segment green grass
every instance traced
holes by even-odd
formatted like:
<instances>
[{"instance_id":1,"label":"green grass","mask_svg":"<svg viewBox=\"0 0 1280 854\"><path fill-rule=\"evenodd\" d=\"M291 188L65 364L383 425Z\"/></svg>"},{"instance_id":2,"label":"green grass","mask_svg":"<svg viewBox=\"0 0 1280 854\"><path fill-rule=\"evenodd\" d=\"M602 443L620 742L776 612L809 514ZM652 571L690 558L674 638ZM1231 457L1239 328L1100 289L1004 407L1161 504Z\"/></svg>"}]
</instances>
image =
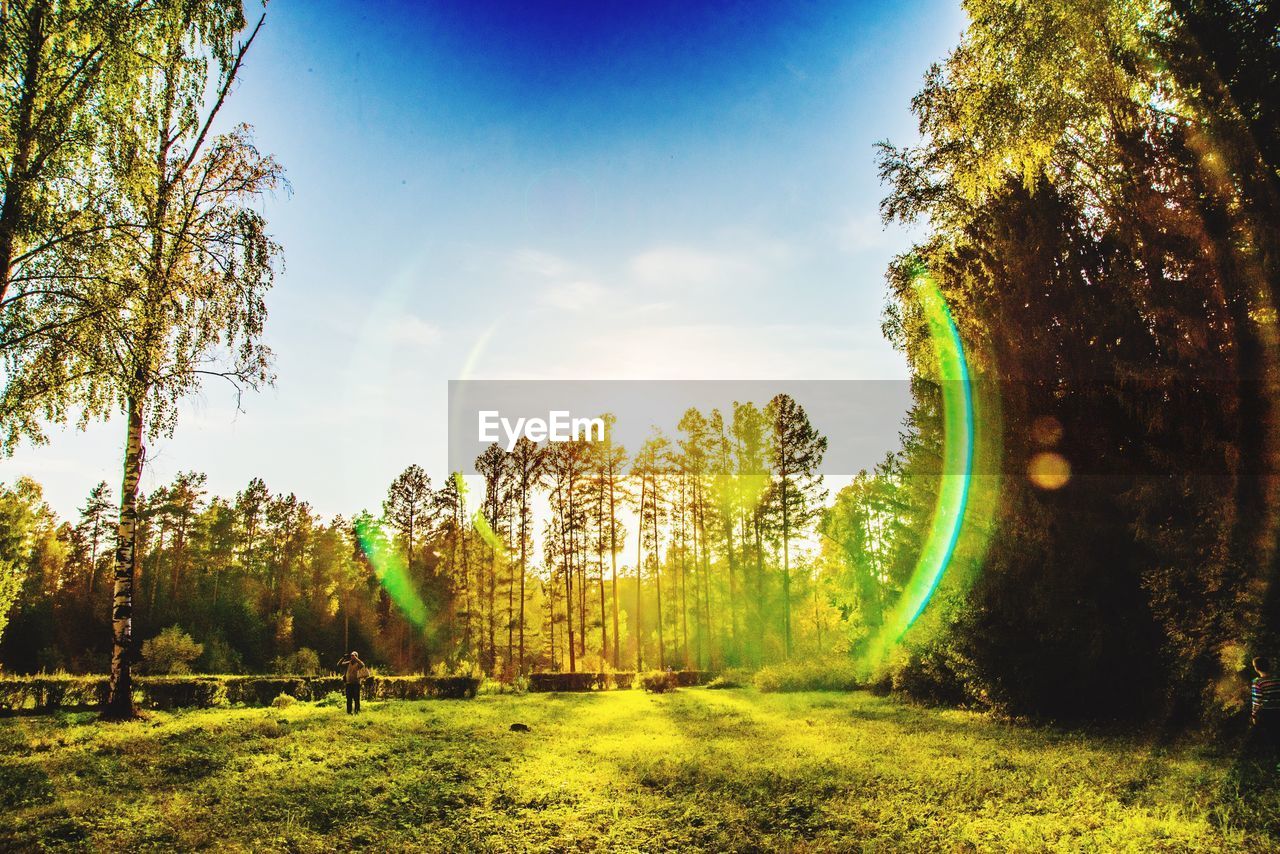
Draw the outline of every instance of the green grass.
<instances>
[{"instance_id":1,"label":"green grass","mask_svg":"<svg viewBox=\"0 0 1280 854\"><path fill-rule=\"evenodd\" d=\"M661 697L630 690L581 695L482 696L476 700L370 703L357 719L330 705L156 713L139 722L105 726L86 714L0 720L0 849L166 850L211 847L227 850L322 851L344 846L390 850L871 850L1233 850L1273 850L1276 840L1263 834L1258 816L1280 814L1280 798L1245 804L1233 795L1229 758L1193 745L1164 750L1126 740L1007 725L970 712L919 709L866 694L760 694L753 690L684 689ZM528 723L531 733L509 732L512 722Z\"/></svg>"}]
</instances>

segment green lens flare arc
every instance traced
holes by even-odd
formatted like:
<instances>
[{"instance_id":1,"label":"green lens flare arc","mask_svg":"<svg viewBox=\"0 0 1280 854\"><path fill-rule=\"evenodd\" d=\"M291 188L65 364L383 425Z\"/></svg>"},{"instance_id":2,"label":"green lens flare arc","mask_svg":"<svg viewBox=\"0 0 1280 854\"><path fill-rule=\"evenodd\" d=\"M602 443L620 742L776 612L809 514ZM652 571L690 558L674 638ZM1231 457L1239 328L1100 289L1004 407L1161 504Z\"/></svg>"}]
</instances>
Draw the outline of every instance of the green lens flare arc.
<instances>
[{"instance_id":1,"label":"green lens flare arc","mask_svg":"<svg viewBox=\"0 0 1280 854\"><path fill-rule=\"evenodd\" d=\"M969 368L960 334L945 299L930 276L921 272L914 280L917 299L929 329L943 411L943 454L938 493L926 538L904 592L868 648L868 665L876 665L923 614L951 564L959 541L970 496L975 445L974 401Z\"/></svg>"},{"instance_id":2,"label":"green lens flare arc","mask_svg":"<svg viewBox=\"0 0 1280 854\"><path fill-rule=\"evenodd\" d=\"M906 631L921 615L941 581L954 555L961 531L969 496L974 450L974 415L973 396L967 361L959 332L943 296L929 277L923 275L917 281L935 349L943 401L944 421L944 450L940 489L928 538L919 558L914 576L919 576L920 589L908 602L909 615L901 632Z\"/></svg>"},{"instance_id":3,"label":"green lens flare arc","mask_svg":"<svg viewBox=\"0 0 1280 854\"><path fill-rule=\"evenodd\" d=\"M405 561L376 526L360 520L355 525L356 538L362 551L368 560L378 581L402 614L418 630L427 630L431 612L417 591Z\"/></svg>"}]
</instances>

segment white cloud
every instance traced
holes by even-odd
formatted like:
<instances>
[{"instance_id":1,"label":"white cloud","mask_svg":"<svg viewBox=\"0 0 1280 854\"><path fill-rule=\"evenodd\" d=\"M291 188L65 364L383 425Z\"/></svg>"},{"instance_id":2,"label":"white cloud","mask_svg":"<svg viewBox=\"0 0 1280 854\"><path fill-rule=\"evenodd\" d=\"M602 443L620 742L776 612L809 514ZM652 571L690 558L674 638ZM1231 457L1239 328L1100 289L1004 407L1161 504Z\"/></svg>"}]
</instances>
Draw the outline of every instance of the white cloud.
<instances>
[{"instance_id":1,"label":"white cloud","mask_svg":"<svg viewBox=\"0 0 1280 854\"><path fill-rule=\"evenodd\" d=\"M517 274L528 275L532 274L546 279L562 278L573 274L574 268L569 262L552 253L533 249L524 249L515 253L510 262L511 267Z\"/></svg>"},{"instance_id":2,"label":"white cloud","mask_svg":"<svg viewBox=\"0 0 1280 854\"><path fill-rule=\"evenodd\" d=\"M632 257L628 264L629 273L638 283L648 286L671 287L690 287L716 284L751 273L753 265L746 259L737 255L679 246L666 246L651 249Z\"/></svg>"},{"instance_id":3,"label":"white cloud","mask_svg":"<svg viewBox=\"0 0 1280 854\"><path fill-rule=\"evenodd\" d=\"M607 292L605 288L590 280L573 280L553 284L541 294L540 299L549 306L566 311L580 312L596 307L603 299Z\"/></svg>"}]
</instances>

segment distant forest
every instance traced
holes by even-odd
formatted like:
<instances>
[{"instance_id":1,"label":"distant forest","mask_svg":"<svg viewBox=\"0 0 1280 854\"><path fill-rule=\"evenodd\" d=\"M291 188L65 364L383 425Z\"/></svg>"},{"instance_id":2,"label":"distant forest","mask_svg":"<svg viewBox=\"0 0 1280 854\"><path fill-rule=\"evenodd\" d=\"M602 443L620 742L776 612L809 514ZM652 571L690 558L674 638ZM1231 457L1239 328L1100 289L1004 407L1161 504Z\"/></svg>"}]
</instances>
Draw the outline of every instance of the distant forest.
<instances>
[{"instance_id":1,"label":"distant forest","mask_svg":"<svg viewBox=\"0 0 1280 854\"><path fill-rule=\"evenodd\" d=\"M380 513L321 520L295 495L275 495L257 478L233 498L207 497L204 474L187 472L139 499L137 619L147 638L175 625L199 646L199 655L179 666L214 673L299 669L356 647L389 672L474 670L507 679L536 670L719 668L846 652L875 624L911 569L910 524L927 522L931 488L902 489L900 457L890 456L876 474L859 476L828 508L819 466L826 444L797 402L781 394L764 406L737 403L731 413L687 411L673 440L657 432L633 455L609 441L534 444L522 438L510 453L493 444L476 462L484 487L467 497L456 475L434 487L424 469L411 465L391 483ZM38 485L26 480L0 494L6 527L31 549L27 569L0 648L6 671L104 671L110 656L110 579L117 505L106 482L90 489L78 520L60 522L41 500ZM795 541L816 536L822 548L797 551ZM540 520L533 511L539 495L551 513ZM534 554L534 526L541 523L541 551ZM142 666L167 671L169 659Z\"/></svg>"}]
</instances>

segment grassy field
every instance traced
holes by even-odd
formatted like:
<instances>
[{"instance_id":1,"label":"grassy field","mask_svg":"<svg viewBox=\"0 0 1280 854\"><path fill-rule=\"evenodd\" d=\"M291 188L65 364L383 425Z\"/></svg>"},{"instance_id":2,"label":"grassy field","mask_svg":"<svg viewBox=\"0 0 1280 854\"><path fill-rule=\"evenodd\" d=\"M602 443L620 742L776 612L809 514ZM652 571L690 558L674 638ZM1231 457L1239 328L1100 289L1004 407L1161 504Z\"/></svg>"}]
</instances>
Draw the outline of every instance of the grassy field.
<instances>
[{"instance_id":1,"label":"grassy field","mask_svg":"<svg viewBox=\"0 0 1280 854\"><path fill-rule=\"evenodd\" d=\"M1280 815L1280 800L1241 802L1234 794L1229 760L1193 746L1163 750L1122 740L1001 724L976 714L915 708L866 694L760 694L752 690L686 689L666 696L623 691L583 695L482 696L476 700L370 703L357 719L331 704L162 713L125 725L102 725L86 714L0 720L0 849L166 850L211 847L233 850L315 851L346 847L392 850L864 850L1272 850L1278 842L1261 828L1262 815ZM513 722L526 723L531 732L510 732Z\"/></svg>"}]
</instances>

